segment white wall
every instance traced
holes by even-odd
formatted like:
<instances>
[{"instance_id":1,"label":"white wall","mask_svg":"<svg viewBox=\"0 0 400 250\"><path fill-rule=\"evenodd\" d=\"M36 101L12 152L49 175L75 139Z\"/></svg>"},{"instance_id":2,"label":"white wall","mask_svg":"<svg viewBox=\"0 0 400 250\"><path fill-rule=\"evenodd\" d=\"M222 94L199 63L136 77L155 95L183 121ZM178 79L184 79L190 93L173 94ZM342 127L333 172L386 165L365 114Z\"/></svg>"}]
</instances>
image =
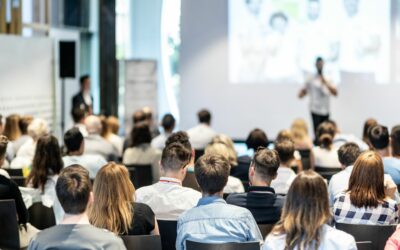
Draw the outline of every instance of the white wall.
<instances>
[{"instance_id":1,"label":"white wall","mask_svg":"<svg viewBox=\"0 0 400 250\"><path fill-rule=\"evenodd\" d=\"M209 108L213 115L213 126L217 131L225 133L236 138L244 138L252 128L259 127L264 129L270 137L274 138L280 129L287 128L294 118L301 117L310 120L308 109L308 100L298 100L297 95L300 86L294 85L279 85L275 84L265 85L231 85L228 81L228 46L227 42L228 32L228 0L223 0L182 0L181 35L182 42L180 63L181 77L180 111L181 119L181 128L186 129L196 124L196 112L201 108ZM332 98L332 118L337 121L343 132L361 135L363 123L368 117L374 117L381 123L388 126L400 123L400 115L398 115L400 104L400 84L380 85L372 85L361 83L355 84L343 83L339 88L339 98Z\"/></svg>"}]
</instances>

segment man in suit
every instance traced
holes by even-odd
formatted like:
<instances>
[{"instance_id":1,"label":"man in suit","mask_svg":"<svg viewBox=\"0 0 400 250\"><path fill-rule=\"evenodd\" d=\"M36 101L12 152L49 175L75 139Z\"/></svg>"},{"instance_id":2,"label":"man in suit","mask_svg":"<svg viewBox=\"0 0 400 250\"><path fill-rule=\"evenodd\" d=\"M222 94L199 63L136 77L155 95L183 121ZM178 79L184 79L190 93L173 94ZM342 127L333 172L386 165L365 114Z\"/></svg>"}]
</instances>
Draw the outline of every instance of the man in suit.
<instances>
[{"instance_id":1,"label":"man in suit","mask_svg":"<svg viewBox=\"0 0 400 250\"><path fill-rule=\"evenodd\" d=\"M93 99L91 95L90 94L90 79L89 75L84 75L80 77L80 92L75 95L72 100L72 109L80 109L84 110L87 115L91 115L93 113L92 110Z\"/></svg>"}]
</instances>

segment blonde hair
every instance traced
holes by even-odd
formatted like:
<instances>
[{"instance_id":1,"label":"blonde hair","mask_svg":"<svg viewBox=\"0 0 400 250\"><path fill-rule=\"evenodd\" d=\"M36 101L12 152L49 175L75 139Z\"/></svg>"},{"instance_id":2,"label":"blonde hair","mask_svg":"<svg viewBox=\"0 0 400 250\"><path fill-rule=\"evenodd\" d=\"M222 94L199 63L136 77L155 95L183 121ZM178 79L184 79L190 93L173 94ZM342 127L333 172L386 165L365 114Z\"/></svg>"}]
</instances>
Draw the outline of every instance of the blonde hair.
<instances>
[{"instance_id":1,"label":"blonde hair","mask_svg":"<svg viewBox=\"0 0 400 250\"><path fill-rule=\"evenodd\" d=\"M44 120L39 118L35 118L30 124L28 127L28 133L32 138L35 141L37 141L40 137L49 133L49 129L47 121Z\"/></svg>"},{"instance_id":2,"label":"blonde hair","mask_svg":"<svg viewBox=\"0 0 400 250\"><path fill-rule=\"evenodd\" d=\"M231 165L231 166L235 166L238 164L237 159L237 154L234 147L234 143L232 139L228 136L224 134L219 134L213 138L211 144L222 144L227 148L225 149L220 148L220 146L216 146L222 151L227 151L223 153L226 154L226 158L228 159Z\"/></svg>"},{"instance_id":3,"label":"blonde hair","mask_svg":"<svg viewBox=\"0 0 400 250\"><path fill-rule=\"evenodd\" d=\"M293 141L293 137L291 131L287 129L283 130L281 130L278 134L276 138L277 143L278 142L284 140L288 140Z\"/></svg>"},{"instance_id":4,"label":"blonde hair","mask_svg":"<svg viewBox=\"0 0 400 250\"><path fill-rule=\"evenodd\" d=\"M14 141L18 139L21 135L21 131L19 126L20 116L16 114L13 114L6 117L6 121L4 130L3 134L11 141Z\"/></svg>"},{"instance_id":5,"label":"blonde hair","mask_svg":"<svg viewBox=\"0 0 400 250\"><path fill-rule=\"evenodd\" d=\"M223 156L226 160L228 160L231 167L236 165L237 165L237 161L235 162L231 155L231 151L225 144L218 142L214 143L213 143L206 146L205 150L205 154L210 154Z\"/></svg>"},{"instance_id":6,"label":"blonde hair","mask_svg":"<svg viewBox=\"0 0 400 250\"><path fill-rule=\"evenodd\" d=\"M114 134L118 134L118 133L120 126L118 118L114 116L109 116L106 120L106 122L108 126L110 132Z\"/></svg>"},{"instance_id":7,"label":"blonde hair","mask_svg":"<svg viewBox=\"0 0 400 250\"><path fill-rule=\"evenodd\" d=\"M89 219L92 224L97 227L106 229L118 235L127 233L131 227L133 218L133 206L135 189L129 178L129 172L125 166L111 162L101 168L96 176L93 188L94 202L89 211Z\"/></svg>"}]
</instances>

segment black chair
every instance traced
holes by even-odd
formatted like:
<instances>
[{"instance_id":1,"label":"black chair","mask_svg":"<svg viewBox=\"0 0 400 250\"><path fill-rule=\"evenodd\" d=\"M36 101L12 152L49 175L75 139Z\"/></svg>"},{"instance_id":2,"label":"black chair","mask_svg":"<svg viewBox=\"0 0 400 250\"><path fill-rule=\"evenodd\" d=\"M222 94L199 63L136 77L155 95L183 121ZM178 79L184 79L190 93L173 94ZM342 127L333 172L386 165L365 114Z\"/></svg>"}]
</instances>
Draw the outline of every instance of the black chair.
<instances>
[{"instance_id":1,"label":"black chair","mask_svg":"<svg viewBox=\"0 0 400 250\"><path fill-rule=\"evenodd\" d=\"M175 246L177 235L177 221L159 220L157 220L158 225L161 238L162 249L165 250L175 250Z\"/></svg>"},{"instance_id":2,"label":"black chair","mask_svg":"<svg viewBox=\"0 0 400 250\"><path fill-rule=\"evenodd\" d=\"M294 166L290 166L291 169L297 174L299 169L300 168L296 165Z\"/></svg>"},{"instance_id":3,"label":"black chair","mask_svg":"<svg viewBox=\"0 0 400 250\"><path fill-rule=\"evenodd\" d=\"M359 250L373 250L372 242L370 241L365 241L363 242L356 242L357 248Z\"/></svg>"},{"instance_id":4,"label":"black chair","mask_svg":"<svg viewBox=\"0 0 400 250\"><path fill-rule=\"evenodd\" d=\"M299 153L301 157L301 159L303 170L305 170L312 169L311 156L311 150L307 149L303 149L305 150L298 150Z\"/></svg>"},{"instance_id":5,"label":"black chair","mask_svg":"<svg viewBox=\"0 0 400 250\"><path fill-rule=\"evenodd\" d=\"M22 177L23 176L23 172L22 169L16 169L4 168L5 171L7 171L7 173L11 176L9 177L14 176L18 176Z\"/></svg>"},{"instance_id":6,"label":"black chair","mask_svg":"<svg viewBox=\"0 0 400 250\"><path fill-rule=\"evenodd\" d=\"M264 240L265 238L272 230L275 224L258 224L259 229L263 237Z\"/></svg>"},{"instance_id":7,"label":"black chair","mask_svg":"<svg viewBox=\"0 0 400 250\"><path fill-rule=\"evenodd\" d=\"M28 209L29 217L29 221L32 225L38 229L43 230L45 229L56 225L55 217L54 212L52 207L48 207L44 206L41 202L36 202Z\"/></svg>"},{"instance_id":8,"label":"black chair","mask_svg":"<svg viewBox=\"0 0 400 250\"><path fill-rule=\"evenodd\" d=\"M26 181L25 177L19 176L10 176L10 179L14 181L19 187L25 187Z\"/></svg>"},{"instance_id":9,"label":"black chair","mask_svg":"<svg viewBox=\"0 0 400 250\"><path fill-rule=\"evenodd\" d=\"M182 183L182 186L191 188L200 192L201 191L199 186L195 177L195 174L192 172L188 172L187 171L186 176Z\"/></svg>"},{"instance_id":10,"label":"black chair","mask_svg":"<svg viewBox=\"0 0 400 250\"><path fill-rule=\"evenodd\" d=\"M258 242L254 242L234 243L206 243L191 241L187 240L186 243L186 249L189 250L259 250L260 248L260 243Z\"/></svg>"},{"instance_id":11,"label":"black chair","mask_svg":"<svg viewBox=\"0 0 400 250\"><path fill-rule=\"evenodd\" d=\"M130 164L132 165L127 165L128 170L130 174L130 178L132 182L136 189L140 188L141 187L151 185L153 181L152 170L152 165L150 164L141 165L139 164Z\"/></svg>"},{"instance_id":12,"label":"black chair","mask_svg":"<svg viewBox=\"0 0 400 250\"><path fill-rule=\"evenodd\" d=\"M364 225L352 224L336 223L336 228L350 234L355 238L356 242L360 242L369 241L372 243L372 249L384 249L386 242L396 229L396 225Z\"/></svg>"},{"instance_id":13,"label":"black chair","mask_svg":"<svg viewBox=\"0 0 400 250\"><path fill-rule=\"evenodd\" d=\"M15 201L13 200L0 200L0 229L1 227L0 234L0 249L18 249L20 248L18 223L16 213L17 215Z\"/></svg>"},{"instance_id":14,"label":"black chair","mask_svg":"<svg viewBox=\"0 0 400 250\"><path fill-rule=\"evenodd\" d=\"M315 168L315 172L319 173L322 177L328 180L328 182L329 182L332 176L337 173L341 171L343 169L341 168L331 168L316 166Z\"/></svg>"},{"instance_id":15,"label":"black chair","mask_svg":"<svg viewBox=\"0 0 400 250\"><path fill-rule=\"evenodd\" d=\"M128 250L162 250L161 241L161 240L160 236L150 235L143 235L139 236L133 235L125 235L121 237L127 249Z\"/></svg>"},{"instance_id":16,"label":"black chair","mask_svg":"<svg viewBox=\"0 0 400 250\"><path fill-rule=\"evenodd\" d=\"M203 154L204 156L205 150L203 149L195 149L195 163Z\"/></svg>"}]
</instances>

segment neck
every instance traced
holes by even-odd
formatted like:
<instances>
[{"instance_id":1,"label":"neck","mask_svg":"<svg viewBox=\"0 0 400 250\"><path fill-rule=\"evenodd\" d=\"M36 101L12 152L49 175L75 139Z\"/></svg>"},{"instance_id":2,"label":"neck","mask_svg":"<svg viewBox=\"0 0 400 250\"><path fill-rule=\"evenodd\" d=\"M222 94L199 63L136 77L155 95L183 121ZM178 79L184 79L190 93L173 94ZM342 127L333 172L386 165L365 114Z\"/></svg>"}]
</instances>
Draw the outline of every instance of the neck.
<instances>
[{"instance_id":1,"label":"neck","mask_svg":"<svg viewBox=\"0 0 400 250\"><path fill-rule=\"evenodd\" d=\"M72 151L74 152L69 152L68 155L71 156L79 156L83 154L82 152L78 151Z\"/></svg>"},{"instance_id":2,"label":"neck","mask_svg":"<svg viewBox=\"0 0 400 250\"><path fill-rule=\"evenodd\" d=\"M390 156L389 148L387 146L387 148L376 150L377 153L382 157L386 157Z\"/></svg>"},{"instance_id":3,"label":"neck","mask_svg":"<svg viewBox=\"0 0 400 250\"><path fill-rule=\"evenodd\" d=\"M183 181L185 176L179 171L180 172L166 171L165 172L164 177L177 179L181 181Z\"/></svg>"},{"instance_id":4,"label":"neck","mask_svg":"<svg viewBox=\"0 0 400 250\"><path fill-rule=\"evenodd\" d=\"M210 194L202 192L202 197L204 198L208 197L215 196L222 198L223 198L223 190L220 190L222 191L212 194Z\"/></svg>"},{"instance_id":5,"label":"neck","mask_svg":"<svg viewBox=\"0 0 400 250\"><path fill-rule=\"evenodd\" d=\"M283 167L290 168L290 161L288 162L281 162L280 167Z\"/></svg>"},{"instance_id":6,"label":"neck","mask_svg":"<svg viewBox=\"0 0 400 250\"><path fill-rule=\"evenodd\" d=\"M251 182L251 186L268 187L270 186L272 180L271 179L267 180L263 180L263 179L255 175L252 179Z\"/></svg>"},{"instance_id":7,"label":"neck","mask_svg":"<svg viewBox=\"0 0 400 250\"><path fill-rule=\"evenodd\" d=\"M84 213L80 214L65 214L63 219L61 223L62 224L90 224L86 211Z\"/></svg>"}]
</instances>

